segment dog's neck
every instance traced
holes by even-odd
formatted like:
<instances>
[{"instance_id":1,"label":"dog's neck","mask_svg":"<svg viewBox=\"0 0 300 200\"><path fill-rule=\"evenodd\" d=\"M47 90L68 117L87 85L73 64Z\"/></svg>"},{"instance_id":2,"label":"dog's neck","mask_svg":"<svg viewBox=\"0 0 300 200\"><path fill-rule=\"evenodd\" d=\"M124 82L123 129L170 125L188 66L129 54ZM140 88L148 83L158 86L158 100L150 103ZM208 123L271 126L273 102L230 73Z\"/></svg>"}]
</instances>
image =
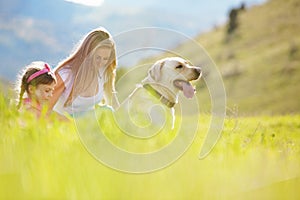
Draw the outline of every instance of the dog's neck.
<instances>
[{"instance_id":1,"label":"dog's neck","mask_svg":"<svg viewBox=\"0 0 300 200\"><path fill-rule=\"evenodd\" d=\"M142 83L143 87L147 90L154 96L159 99L160 99L161 102L170 108L174 107L174 106L177 102L178 97L177 96L173 91L166 87L162 86L159 84L147 79L146 79L142 81Z\"/></svg>"},{"instance_id":2,"label":"dog's neck","mask_svg":"<svg viewBox=\"0 0 300 200\"><path fill-rule=\"evenodd\" d=\"M168 107L170 108L174 107L175 103L176 102L172 102L161 94L156 90L149 84L144 84L143 87L154 96L157 98L164 104Z\"/></svg>"}]
</instances>

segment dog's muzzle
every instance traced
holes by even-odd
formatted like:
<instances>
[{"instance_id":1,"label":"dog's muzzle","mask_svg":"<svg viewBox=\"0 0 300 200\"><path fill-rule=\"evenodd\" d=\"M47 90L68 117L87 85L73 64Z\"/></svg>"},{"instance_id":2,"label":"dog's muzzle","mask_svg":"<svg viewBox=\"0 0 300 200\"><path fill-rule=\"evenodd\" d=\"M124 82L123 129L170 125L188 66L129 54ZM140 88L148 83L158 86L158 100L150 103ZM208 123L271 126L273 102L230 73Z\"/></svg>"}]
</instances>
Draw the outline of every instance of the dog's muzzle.
<instances>
[{"instance_id":1,"label":"dog's muzzle","mask_svg":"<svg viewBox=\"0 0 300 200\"><path fill-rule=\"evenodd\" d=\"M194 71L195 71L197 78L196 79L200 78L202 75L202 71L201 67L195 67Z\"/></svg>"}]
</instances>

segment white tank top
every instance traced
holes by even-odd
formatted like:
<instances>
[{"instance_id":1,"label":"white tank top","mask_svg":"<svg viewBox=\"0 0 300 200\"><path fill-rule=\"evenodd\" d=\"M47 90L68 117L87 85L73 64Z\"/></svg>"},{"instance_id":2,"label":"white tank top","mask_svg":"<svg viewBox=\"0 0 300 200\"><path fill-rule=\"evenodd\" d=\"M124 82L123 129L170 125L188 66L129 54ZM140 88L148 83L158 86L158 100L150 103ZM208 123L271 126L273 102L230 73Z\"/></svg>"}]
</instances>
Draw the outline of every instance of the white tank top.
<instances>
[{"instance_id":1,"label":"white tank top","mask_svg":"<svg viewBox=\"0 0 300 200\"><path fill-rule=\"evenodd\" d=\"M89 97L85 97L79 96L75 98L71 105L64 107L64 105L71 91L74 80L74 77L69 77L71 73L71 69L62 69L58 71L58 73L61 77L64 83L65 87L65 89L58 100L53 109L55 111L59 113L59 114L66 115L66 113L72 115L75 113L81 113L95 109L95 105L100 103L103 98L103 92L104 88L103 87L104 83L103 82L103 77L102 80L99 76L98 81L99 85L98 86L98 93L94 96Z\"/></svg>"}]
</instances>

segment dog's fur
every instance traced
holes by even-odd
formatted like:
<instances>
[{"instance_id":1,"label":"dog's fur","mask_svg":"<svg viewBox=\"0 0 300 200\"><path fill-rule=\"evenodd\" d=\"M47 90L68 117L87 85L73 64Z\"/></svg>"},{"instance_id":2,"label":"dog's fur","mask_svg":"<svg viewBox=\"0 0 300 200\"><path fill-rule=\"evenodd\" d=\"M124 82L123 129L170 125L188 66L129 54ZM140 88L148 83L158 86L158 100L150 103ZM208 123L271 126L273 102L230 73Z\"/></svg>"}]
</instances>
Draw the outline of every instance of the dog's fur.
<instances>
[{"instance_id":1,"label":"dog's fur","mask_svg":"<svg viewBox=\"0 0 300 200\"><path fill-rule=\"evenodd\" d=\"M141 112L145 112L148 119L145 121L149 121L149 114L151 115L150 109L159 101L171 109L173 118L173 123L172 127L174 127L174 107L178 101L178 95L181 90L187 98L192 98L194 94L194 89L190 82L191 81L199 79L201 76L201 68L194 66L189 62L179 57L169 57L157 61L149 70L147 76L141 83L128 97L120 107L121 108L125 109L132 121L144 121L145 117L141 117ZM150 116L150 122L153 123L155 119L157 123L161 123L158 117L157 113L153 112L154 116ZM147 126L145 124L137 126L143 127Z\"/></svg>"}]
</instances>

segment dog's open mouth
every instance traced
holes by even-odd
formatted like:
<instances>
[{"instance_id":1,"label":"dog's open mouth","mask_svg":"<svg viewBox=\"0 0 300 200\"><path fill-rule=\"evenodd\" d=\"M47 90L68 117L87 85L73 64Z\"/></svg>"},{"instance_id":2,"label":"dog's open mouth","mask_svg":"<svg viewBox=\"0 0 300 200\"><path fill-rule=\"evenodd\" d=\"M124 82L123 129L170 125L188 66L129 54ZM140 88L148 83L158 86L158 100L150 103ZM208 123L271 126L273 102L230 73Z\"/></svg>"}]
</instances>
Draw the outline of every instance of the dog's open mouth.
<instances>
[{"instance_id":1,"label":"dog's open mouth","mask_svg":"<svg viewBox=\"0 0 300 200\"><path fill-rule=\"evenodd\" d=\"M195 93L195 89L191 84L190 82L184 80L180 80L178 79L173 81L174 86L181 90L185 96L185 97L190 98L192 98L193 97Z\"/></svg>"}]
</instances>

